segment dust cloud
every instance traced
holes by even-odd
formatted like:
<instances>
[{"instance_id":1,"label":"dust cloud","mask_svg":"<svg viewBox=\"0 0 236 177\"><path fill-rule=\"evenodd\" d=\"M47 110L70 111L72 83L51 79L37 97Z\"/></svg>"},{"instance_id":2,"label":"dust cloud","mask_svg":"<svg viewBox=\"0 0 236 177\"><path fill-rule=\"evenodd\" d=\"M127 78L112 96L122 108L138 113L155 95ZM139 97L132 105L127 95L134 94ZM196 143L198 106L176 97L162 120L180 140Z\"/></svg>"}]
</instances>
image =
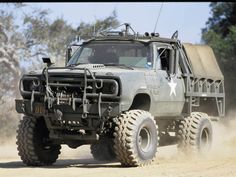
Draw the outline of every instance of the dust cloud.
<instances>
[{"instance_id":1,"label":"dust cloud","mask_svg":"<svg viewBox=\"0 0 236 177\"><path fill-rule=\"evenodd\" d=\"M213 136L213 140L211 148L209 152L202 155L194 156L189 154L187 155L180 151L178 151L177 145L169 146L162 147L158 148L157 156L155 162L154 160L154 164L169 163L181 163L185 162L192 163L196 163L198 164L205 161L220 161L224 159L235 159L235 166L236 164L236 112L230 112L227 117L224 117L218 121L212 121Z\"/></svg>"},{"instance_id":2,"label":"dust cloud","mask_svg":"<svg viewBox=\"0 0 236 177\"><path fill-rule=\"evenodd\" d=\"M236 112L230 112L228 116L223 119L229 119L220 123L222 122L213 122L213 140L212 149L209 154L209 158L225 158L229 157L234 158L236 157Z\"/></svg>"}]
</instances>

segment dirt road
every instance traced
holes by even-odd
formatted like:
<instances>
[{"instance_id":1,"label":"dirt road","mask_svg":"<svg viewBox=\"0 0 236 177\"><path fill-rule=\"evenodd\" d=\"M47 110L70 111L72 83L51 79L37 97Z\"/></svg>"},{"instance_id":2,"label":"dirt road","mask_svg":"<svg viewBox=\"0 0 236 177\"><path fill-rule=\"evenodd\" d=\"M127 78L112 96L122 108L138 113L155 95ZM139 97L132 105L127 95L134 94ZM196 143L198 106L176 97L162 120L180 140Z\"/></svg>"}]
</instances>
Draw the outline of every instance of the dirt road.
<instances>
[{"instance_id":1,"label":"dirt road","mask_svg":"<svg viewBox=\"0 0 236 177\"><path fill-rule=\"evenodd\" d=\"M104 163L93 160L93 159L89 151L89 146L83 146L75 150L70 149L66 146L63 146L61 155L58 161L53 166L47 167L34 167L34 168L25 166L17 155L16 146L13 141L9 143L0 146L0 177L85 177L139 177L143 176L148 177L193 177L236 177L236 129L234 130L236 123L230 127L224 127L217 125L219 124L214 125L214 141L212 151L207 156L191 159L178 153L176 146L166 147L159 148L156 160L152 165L146 167L128 168L121 167L119 163Z\"/></svg>"}]
</instances>

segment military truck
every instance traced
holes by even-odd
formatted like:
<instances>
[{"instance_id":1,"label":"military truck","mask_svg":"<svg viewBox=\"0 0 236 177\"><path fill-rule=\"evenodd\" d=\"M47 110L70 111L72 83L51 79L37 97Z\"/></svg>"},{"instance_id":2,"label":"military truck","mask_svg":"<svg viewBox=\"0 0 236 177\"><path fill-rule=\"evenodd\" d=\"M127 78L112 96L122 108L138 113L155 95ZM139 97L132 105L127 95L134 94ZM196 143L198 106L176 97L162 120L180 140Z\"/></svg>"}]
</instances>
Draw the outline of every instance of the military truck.
<instances>
[{"instance_id":1,"label":"military truck","mask_svg":"<svg viewBox=\"0 0 236 177\"><path fill-rule=\"evenodd\" d=\"M117 160L124 166L141 166L150 164L155 158L158 147L168 145L177 144L179 149L186 153L206 153L210 148L212 141L212 129L211 120L225 115L225 100L224 79L213 52L209 46L186 43L181 43L176 33L170 38L163 38L156 33L141 35L131 31L132 29L129 24L125 24L125 29L120 31L109 31L103 32L84 41L71 56L71 48L67 51L66 63L65 67L55 67L50 58L42 58L46 66L42 71L32 71L22 76L19 87L22 98L16 100L16 109L18 113L24 113L23 118L20 122L17 137L19 155L25 164L31 166L51 165L57 160L62 144L66 144L71 148L76 148L82 145L90 144L92 154L95 159L108 161Z\"/></svg>"}]
</instances>

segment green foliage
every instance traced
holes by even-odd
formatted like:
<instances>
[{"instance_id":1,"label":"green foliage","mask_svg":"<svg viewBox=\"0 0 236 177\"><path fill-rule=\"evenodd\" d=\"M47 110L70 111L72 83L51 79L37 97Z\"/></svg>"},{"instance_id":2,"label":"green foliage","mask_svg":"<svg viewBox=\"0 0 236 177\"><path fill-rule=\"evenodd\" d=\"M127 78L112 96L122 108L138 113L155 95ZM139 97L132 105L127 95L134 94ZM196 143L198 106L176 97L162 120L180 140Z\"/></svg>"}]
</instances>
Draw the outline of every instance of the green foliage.
<instances>
[{"instance_id":1,"label":"green foliage","mask_svg":"<svg viewBox=\"0 0 236 177\"><path fill-rule=\"evenodd\" d=\"M232 26L228 29L230 29L230 32L228 36L228 41L231 45L231 48L230 53L232 53L235 58L236 54L236 25Z\"/></svg>"},{"instance_id":2,"label":"green foliage","mask_svg":"<svg viewBox=\"0 0 236 177\"><path fill-rule=\"evenodd\" d=\"M212 2L210 5L212 16L213 17L210 17L206 23L207 27L203 29L203 32L210 30L212 30L217 33L222 35L224 38L230 31L230 26L235 25L236 23L236 3L232 2Z\"/></svg>"},{"instance_id":3,"label":"green foliage","mask_svg":"<svg viewBox=\"0 0 236 177\"><path fill-rule=\"evenodd\" d=\"M236 55L236 25L229 27L229 32L227 36L223 37L221 34L217 33L210 29L210 30L204 33L203 33L202 37L207 44L208 44L214 49L216 56L225 62L229 62L229 60L234 60L234 58Z\"/></svg>"}]
</instances>

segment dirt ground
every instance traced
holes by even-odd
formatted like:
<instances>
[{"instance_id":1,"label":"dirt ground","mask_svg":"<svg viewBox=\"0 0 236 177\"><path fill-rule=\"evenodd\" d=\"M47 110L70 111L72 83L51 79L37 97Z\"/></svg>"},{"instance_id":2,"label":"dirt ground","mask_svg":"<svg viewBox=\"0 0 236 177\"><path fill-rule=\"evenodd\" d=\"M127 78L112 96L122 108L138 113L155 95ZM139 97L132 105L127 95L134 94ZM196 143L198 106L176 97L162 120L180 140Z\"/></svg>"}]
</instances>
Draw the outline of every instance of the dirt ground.
<instances>
[{"instance_id":1,"label":"dirt ground","mask_svg":"<svg viewBox=\"0 0 236 177\"><path fill-rule=\"evenodd\" d=\"M236 120L227 127L225 127L217 123L213 124L214 137L213 146L211 151L207 156L195 158L191 158L184 156L178 152L176 146L163 147L159 148L156 160L152 165L144 167L128 168L121 167L119 163L106 163L95 161L90 154L89 146L82 146L75 150L71 149L66 146L63 146L61 155L57 162L53 166L47 167L28 167L23 164L17 154L16 146L14 140L13 140L8 143L0 145L0 177L76 177L132 177L139 177L143 176L148 177L194 177L236 177Z\"/></svg>"}]
</instances>

